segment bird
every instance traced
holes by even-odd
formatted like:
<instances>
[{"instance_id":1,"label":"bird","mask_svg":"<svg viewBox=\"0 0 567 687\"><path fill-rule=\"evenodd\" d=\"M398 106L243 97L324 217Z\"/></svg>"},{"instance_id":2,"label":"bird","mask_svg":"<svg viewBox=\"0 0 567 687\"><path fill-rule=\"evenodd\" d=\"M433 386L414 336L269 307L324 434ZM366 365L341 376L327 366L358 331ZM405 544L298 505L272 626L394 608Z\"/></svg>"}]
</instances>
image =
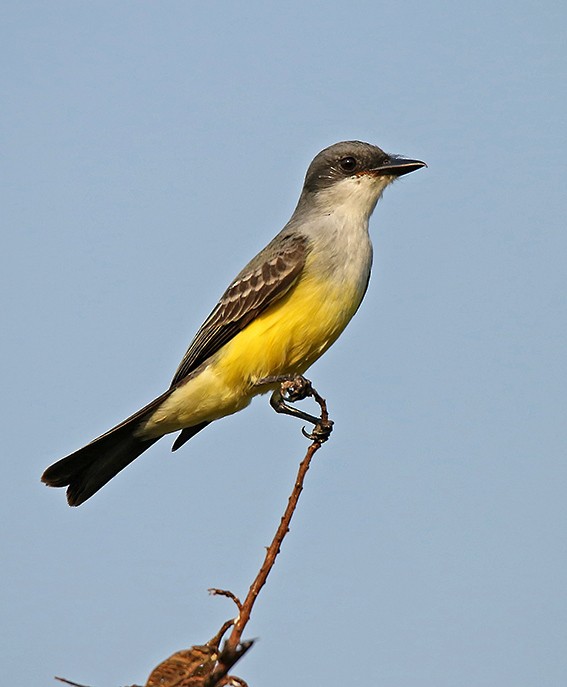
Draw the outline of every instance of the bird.
<instances>
[{"instance_id":1,"label":"bird","mask_svg":"<svg viewBox=\"0 0 567 687\"><path fill-rule=\"evenodd\" d=\"M358 309L368 288L373 254L368 222L385 188L397 178L426 166L424 162L386 153L378 147L361 141L342 141L319 151L308 167L298 203L288 223L236 276L193 338L167 390L131 416L91 442L48 467L40 478L48 486L65 487L69 506L81 505L163 436L180 431L171 448L175 451L210 423L245 408L256 395L272 391L271 404L278 412L290 412L283 400L279 381L283 376L301 375L334 343ZM290 413L313 421L312 417L296 409Z\"/></svg>"}]
</instances>

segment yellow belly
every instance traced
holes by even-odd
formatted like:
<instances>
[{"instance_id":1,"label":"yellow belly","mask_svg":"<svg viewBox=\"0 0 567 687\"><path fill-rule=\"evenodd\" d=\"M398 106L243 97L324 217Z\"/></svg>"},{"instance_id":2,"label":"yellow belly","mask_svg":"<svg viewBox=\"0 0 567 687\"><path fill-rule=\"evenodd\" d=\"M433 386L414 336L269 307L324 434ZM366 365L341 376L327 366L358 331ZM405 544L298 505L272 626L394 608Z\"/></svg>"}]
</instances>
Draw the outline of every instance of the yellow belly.
<instances>
[{"instance_id":1,"label":"yellow belly","mask_svg":"<svg viewBox=\"0 0 567 687\"><path fill-rule=\"evenodd\" d=\"M359 284L339 285L314 279L307 270L288 294L274 304L252 322L221 349L204 369L173 392L148 421L143 431L146 436L156 436L209 420L213 420L235 412L249 404L253 396L267 391L275 386L257 387L257 381L268 376L302 373L329 348L346 326L358 308L364 292Z\"/></svg>"},{"instance_id":2,"label":"yellow belly","mask_svg":"<svg viewBox=\"0 0 567 687\"><path fill-rule=\"evenodd\" d=\"M329 348L347 325L359 305L361 296L349 289L335 287L308 277L301 280L293 290L263 313L223 348L215 367L231 386L255 384L260 378L275 375L302 373Z\"/></svg>"}]
</instances>

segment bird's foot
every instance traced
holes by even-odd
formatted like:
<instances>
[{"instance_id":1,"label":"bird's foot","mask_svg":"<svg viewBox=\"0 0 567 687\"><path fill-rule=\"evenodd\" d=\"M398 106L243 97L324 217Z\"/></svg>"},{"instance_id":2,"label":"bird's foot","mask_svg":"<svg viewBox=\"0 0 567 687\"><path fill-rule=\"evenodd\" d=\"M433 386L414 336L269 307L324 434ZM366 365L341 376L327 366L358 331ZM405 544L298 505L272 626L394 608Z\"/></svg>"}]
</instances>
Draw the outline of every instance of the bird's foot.
<instances>
[{"instance_id":1,"label":"bird's foot","mask_svg":"<svg viewBox=\"0 0 567 687\"><path fill-rule=\"evenodd\" d=\"M274 391L270 399L270 403L276 412L290 415L307 421L314 425L313 431L309 433L302 427L302 432L304 436L315 442L322 443L328 440L334 424L328 417L325 401L313 387L311 381L300 375L283 375L263 378L256 383L259 386L271 385L279 383L280 387ZM306 399L312 396L321 408L321 417L316 417L288 404Z\"/></svg>"},{"instance_id":2,"label":"bird's foot","mask_svg":"<svg viewBox=\"0 0 567 687\"><path fill-rule=\"evenodd\" d=\"M333 428L333 421L328 419L326 420L320 419L318 423L314 427L312 432L307 432L303 426L302 430L302 434L307 438L314 442L323 443L329 439Z\"/></svg>"}]
</instances>

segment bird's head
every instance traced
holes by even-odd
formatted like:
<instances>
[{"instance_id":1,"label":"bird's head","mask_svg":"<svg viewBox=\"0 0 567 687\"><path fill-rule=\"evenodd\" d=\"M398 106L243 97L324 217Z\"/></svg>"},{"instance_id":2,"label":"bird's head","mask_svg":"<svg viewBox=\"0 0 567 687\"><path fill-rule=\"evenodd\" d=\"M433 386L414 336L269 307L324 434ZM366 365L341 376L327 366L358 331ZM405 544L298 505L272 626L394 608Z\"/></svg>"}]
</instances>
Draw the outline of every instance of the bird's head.
<instances>
[{"instance_id":1,"label":"bird's head","mask_svg":"<svg viewBox=\"0 0 567 687\"><path fill-rule=\"evenodd\" d=\"M333 145L321 151L312 161L307 171L302 194L303 200L331 210L342 208L357 214L369 216L372 212L384 189L397 178L425 166L424 162L387 154L376 146L358 141L345 141Z\"/></svg>"}]
</instances>

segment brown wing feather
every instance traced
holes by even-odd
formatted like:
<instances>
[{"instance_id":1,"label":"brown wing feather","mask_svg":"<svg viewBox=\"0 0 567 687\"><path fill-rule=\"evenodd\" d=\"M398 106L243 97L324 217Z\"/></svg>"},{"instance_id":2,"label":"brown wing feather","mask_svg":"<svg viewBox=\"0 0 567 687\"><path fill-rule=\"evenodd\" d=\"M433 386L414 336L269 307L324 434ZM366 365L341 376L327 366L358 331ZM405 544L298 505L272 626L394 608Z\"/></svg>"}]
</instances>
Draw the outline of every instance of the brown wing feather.
<instances>
[{"instance_id":1,"label":"brown wing feather","mask_svg":"<svg viewBox=\"0 0 567 687\"><path fill-rule=\"evenodd\" d=\"M176 385L229 341L251 321L270 305L285 294L295 282L303 269L308 249L307 238L295 235L280 235L249 263L225 291L219 302L197 333L188 349L175 374L171 386Z\"/></svg>"}]
</instances>

